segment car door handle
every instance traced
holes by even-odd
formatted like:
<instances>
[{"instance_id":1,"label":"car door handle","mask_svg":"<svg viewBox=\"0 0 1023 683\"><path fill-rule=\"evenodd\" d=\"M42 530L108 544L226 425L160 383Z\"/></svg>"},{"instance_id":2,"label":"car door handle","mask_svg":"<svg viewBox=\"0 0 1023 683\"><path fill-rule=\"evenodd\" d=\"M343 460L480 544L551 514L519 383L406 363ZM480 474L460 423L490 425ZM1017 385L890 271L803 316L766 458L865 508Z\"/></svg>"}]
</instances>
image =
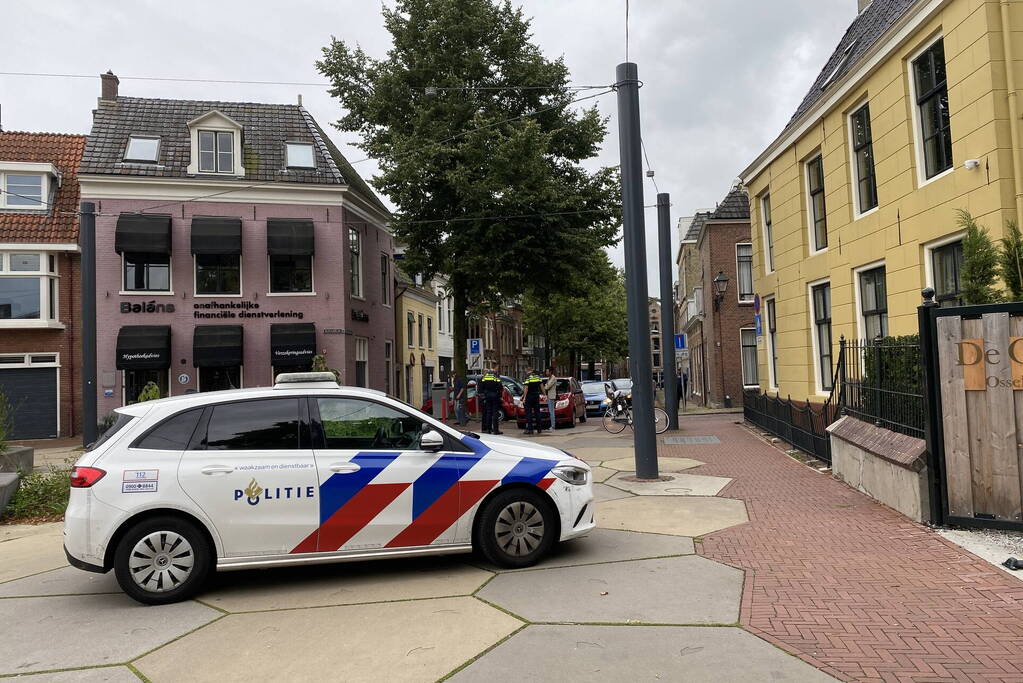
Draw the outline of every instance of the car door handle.
<instances>
[{"instance_id":1,"label":"car door handle","mask_svg":"<svg viewBox=\"0 0 1023 683\"><path fill-rule=\"evenodd\" d=\"M202 474L208 475L221 474L225 474L233 472L235 468L231 466L211 465L201 469Z\"/></svg>"},{"instance_id":2,"label":"car door handle","mask_svg":"<svg viewBox=\"0 0 1023 683\"><path fill-rule=\"evenodd\" d=\"M349 462L341 462L337 463L334 463L329 466L330 470L336 473L353 473L358 471L362 468L357 463Z\"/></svg>"}]
</instances>

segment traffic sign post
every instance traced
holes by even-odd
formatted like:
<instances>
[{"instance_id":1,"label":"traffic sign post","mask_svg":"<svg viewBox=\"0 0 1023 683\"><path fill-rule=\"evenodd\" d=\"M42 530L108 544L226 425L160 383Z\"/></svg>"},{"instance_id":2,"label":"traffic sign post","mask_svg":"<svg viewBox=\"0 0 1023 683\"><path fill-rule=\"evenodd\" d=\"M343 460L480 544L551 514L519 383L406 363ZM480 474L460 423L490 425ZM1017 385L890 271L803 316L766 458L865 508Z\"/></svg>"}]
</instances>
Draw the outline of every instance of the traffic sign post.
<instances>
[{"instance_id":1,"label":"traffic sign post","mask_svg":"<svg viewBox=\"0 0 1023 683\"><path fill-rule=\"evenodd\" d=\"M467 339L467 366L468 370L482 370L482 339L478 338Z\"/></svg>"},{"instance_id":2,"label":"traffic sign post","mask_svg":"<svg viewBox=\"0 0 1023 683\"><path fill-rule=\"evenodd\" d=\"M674 334L674 348L677 350L682 350L687 349L687 341L686 334L682 333L683 334Z\"/></svg>"}]
</instances>

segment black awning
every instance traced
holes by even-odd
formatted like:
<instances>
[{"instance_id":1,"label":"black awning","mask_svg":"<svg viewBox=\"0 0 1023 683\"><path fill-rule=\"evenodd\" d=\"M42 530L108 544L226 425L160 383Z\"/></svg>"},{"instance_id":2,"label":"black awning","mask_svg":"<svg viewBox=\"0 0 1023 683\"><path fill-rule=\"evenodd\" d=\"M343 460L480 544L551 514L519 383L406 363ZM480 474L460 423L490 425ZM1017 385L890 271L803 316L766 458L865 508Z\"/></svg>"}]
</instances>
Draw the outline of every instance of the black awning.
<instances>
[{"instance_id":1,"label":"black awning","mask_svg":"<svg viewBox=\"0 0 1023 683\"><path fill-rule=\"evenodd\" d=\"M119 329L116 351L116 366L117 370L130 369L166 369L171 365L170 346L171 328L167 326L126 326Z\"/></svg>"},{"instance_id":2,"label":"black awning","mask_svg":"<svg viewBox=\"0 0 1023 683\"><path fill-rule=\"evenodd\" d=\"M314 323L293 323L291 324L272 324L270 328L271 342L271 365L294 365L303 364L311 361L316 352L316 336Z\"/></svg>"},{"instance_id":3,"label":"black awning","mask_svg":"<svg viewBox=\"0 0 1023 683\"><path fill-rule=\"evenodd\" d=\"M243 362L243 328L239 325L201 325L194 328L193 341L193 366L198 367L226 367L241 366Z\"/></svg>"},{"instance_id":4,"label":"black awning","mask_svg":"<svg viewBox=\"0 0 1023 683\"><path fill-rule=\"evenodd\" d=\"M241 219L234 217L193 217L191 228L191 253L196 254L219 254L230 255L241 254L242 249L241 234Z\"/></svg>"},{"instance_id":5,"label":"black awning","mask_svg":"<svg viewBox=\"0 0 1023 683\"><path fill-rule=\"evenodd\" d=\"M115 251L119 253L132 252L155 253L171 253L171 215L155 214L141 214L123 213L118 216L115 234Z\"/></svg>"},{"instance_id":6,"label":"black awning","mask_svg":"<svg viewBox=\"0 0 1023 683\"><path fill-rule=\"evenodd\" d=\"M267 248L269 254L274 255L308 256L314 254L314 235L313 222L309 220L285 219L269 219L267 223Z\"/></svg>"}]
</instances>

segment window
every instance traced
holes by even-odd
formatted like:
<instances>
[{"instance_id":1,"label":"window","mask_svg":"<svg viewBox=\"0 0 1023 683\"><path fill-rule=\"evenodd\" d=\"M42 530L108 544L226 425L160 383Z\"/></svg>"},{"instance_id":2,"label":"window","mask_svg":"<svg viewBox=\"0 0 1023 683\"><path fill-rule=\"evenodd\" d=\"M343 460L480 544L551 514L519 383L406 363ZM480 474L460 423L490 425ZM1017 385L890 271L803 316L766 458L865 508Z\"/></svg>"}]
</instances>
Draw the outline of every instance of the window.
<instances>
[{"instance_id":1,"label":"window","mask_svg":"<svg viewBox=\"0 0 1023 683\"><path fill-rule=\"evenodd\" d=\"M444 302L442 295L440 291L437 292L438 299L437 304L437 308L438 332L443 334L444 328Z\"/></svg>"},{"instance_id":2,"label":"window","mask_svg":"<svg viewBox=\"0 0 1023 683\"><path fill-rule=\"evenodd\" d=\"M269 256L270 280L270 293L308 293L313 291L312 264L312 256L299 256L274 254Z\"/></svg>"},{"instance_id":3,"label":"window","mask_svg":"<svg viewBox=\"0 0 1023 683\"><path fill-rule=\"evenodd\" d=\"M0 324L9 327L17 327L20 321L41 321L27 325L45 325L47 321L58 320L57 282L56 261L51 255L36 253L0 253Z\"/></svg>"},{"instance_id":4,"label":"window","mask_svg":"<svg viewBox=\"0 0 1023 683\"><path fill-rule=\"evenodd\" d=\"M814 332L815 348L818 358L818 369L821 389L829 392L832 388L832 370L831 307L830 286L829 282L811 287L812 309L814 324Z\"/></svg>"},{"instance_id":5,"label":"window","mask_svg":"<svg viewBox=\"0 0 1023 683\"><path fill-rule=\"evenodd\" d=\"M850 116L850 124L855 175L854 190L856 205L859 213L864 213L878 206L877 191L870 119L869 106L865 104Z\"/></svg>"},{"instance_id":6,"label":"window","mask_svg":"<svg viewBox=\"0 0 1023 683\"><path fill-rule=\"evenodd\" d=\"M196 294L203 295L240 295L240 256L236 254L195 254L195 284Z\"/></svg>"},{"instance_id":7,"label":"window","mask_svg":"<svg viewBox=\"0 0 1023 683\"><path fill-rule=\"evenodd\" d=\"M427 321L427 348L432 349L433 347L433 318L428 316Z\"/></svg>"},{"instance_id":8,"label":"window","mask_svg":"<svg viewBox=\"0 0 1023 683\"><path fill-rule=\"evenodd\" d=\"M148 253L128 252L123 254L124 272L124 291L170 291L170 255L165 253Z\"/></svg>"},{"instance_id":9,"label":"window","mask_svg":"<svg viewBox=\"0 0 1023 683\"><path fill-rule=\"evenodd\" d=\"M159 149L160 137L130 136L124 156L124 161L156 162L159 157Z\"/></svg>"},{"instance_id":10,"label":"window","mask_svg":"<svg viewBox=\"0 0 1023 683\"><path fill-rule=\"evenodd\" d=\"M201 367L197 368L199 388L200 392L238 389L242 387L241 378L241 367L236 365L225 367Z\"/></svg>"},{"instance_id":11,"label":"window","mask_svg":"<svg viewBox=\"0 0 1023 683\"><path fill-rule=\"evenodd\" d=\"M811 225L812 251L824 250L828 246L823 167L822 156L818 156L806 163L807 183L810 221Z\"/></svg>"},{"instance_id":12,"label":"window","mask_svg":"<svg viewBox=\"0 0 1023 683\"><path fill-rule=\"evenodd\" d=\"M652 348L655 352L660 350L660 338L655 336L651 338L652 344Z\"/></svg>"},{"instance_id":13,"label":"window","mask_svg":"<svg viewBox=\"0 0 1023 683\"><path fill-rule=\"evenodd\" d=\"M367 400L346 398L316 398L325 449L350 450L413 450L418 448L423 422L393 408Z\"/></svg>"},{"instance_id":14,"label":"window","mask_svg":"<svg viewBox=\"0 0 1023 683\"><path fill-rule=\"evenodd\" d=\"M361 248L361 236L357 229L348 227L349 245L350 283L351 289L351 296L356 297L362 297L361 258L360 254Z\"/></svg>"},{"instance_id":15,"label":"window","mask_svg":"<svg viewBox=\"0 0 1023 683\"><path fill-rule=\"evenodd\" d=\"M389 258L387 254L380 254L381 298L382 305L387 306L391 306L391 280Z\"/></svg>"},{"instance_id":16,"label":"window","mask_svg":"<svg viewBox=\"0 0 1023 683\"><path fill-rule=\"evenodd\" d=\"M4 191L0 200L0 206L15 209L46 209L46 204L44 198L44 176L40 174L25 174L8 172L0 174L0 178L3 182L2 187Z\"/></svg>"},{"instance_id":17,"label":"window","mask_svg":"<svg viewBox=\"0 0 1023 683\"><path fill-rule=\"evenodd\" d=\"M299 399L288 398L237 402L215 405L209 421L205 443L207 450L293 450L299 448Z\"/></svg>"},{"instance_id":18,"label":"window","mask_svg":"<svg viewBox=\"0 0 1023 683\"><path fill-rule=\"evenodd\" d=\"M132 448L158 450L181 451L186 449L198 424L203 412L203 408L196 408L179 413L165 420L132 445Z\"/></svg>"},{"instance_id":19,"label":"window","mask_svg":"<svg viewBox=\"0 0 1023 683\"><path fill-rule=\"evenodd\" d=\"M355 337L355 385L364 388L368 387L368 363L369 349L368 339L361 337Z\"/></svg>"},{"instance_id":20,"label":"window","mask_svg":"<svg viewBox=\"0 0 1023 683\"><path fill-rule=\"evenodd\" d=\"M302 143L289 143L286 143L286 165L290 168L315 168L313 148L312 144Z\"/></svg>"},{"instance_id":21,"label":"window","mask_svg":"<svg viewBox=\"0 0 1023 683\"><path fill-rule=\"evenodd\" d=\"M936 302L942 307L962 305L961 292L961 272L963 260L963 250L961 240L931 249L932 270Z\"/></svg>"},{"instance_id":22,"label":"window","mask_svg":"<svg viewBox=\"0 0 1023 683\"><path fill-rule=\"evenodd\" d=\"M198 171L202 173L234 173L234 132L206 131L198 131L199 155Z\"/></svg>"},{"instance_id":23,"label":"window","mask_svg":"<svg viewBox=\"0 0 1023 683\"><path fill-rule=\"evenodd\" d=\"M939 39L912 63L914 90L918 111L925 177L929 179L950 168L953 164L948 91L943 40Z\"/></svg>"},{"instance_id":24,"label":"window","mask_svg":"<svg viewBox=\"0 0 1023 683\"><path fill-rule=\"evenodd\" d=\"M125 369L123 375L124 405L130 405L138 402L138 398L148 383L152 382L158 387L160 399L169 396L169 372L165 369Z\"/></svg>"},{"instance_id":25,"label":"window","mask_svg":"<svg viewBox=\"0 0 1023 683\"><path fill-rule=\"evenodd\" d=\"M773 232L771 212L771 203L769 194L765 194L761 200L762 215L765 249L764 247L765 266L766 272L773 272L774 268L773 247L774 249L773 236Z\"/></svg>"},{"instance_id":26,"label":"window","mask_svg":"<svg viewBox=\"0 0 1023 683\"><path fill-rule=\"evenodd\" d=\"M407 331L406 335L407 339L407 346L412 349L414 345L414 335L415 317L412 312L407 312Z\"/></svg>"},{"instance_id":27,"label":"window","mask_svg":"<svg viewBox=\"0 0 1023 683\"><path fill-rule=\"evenodd\" d=\"M740 302L752 301L754 296L753 287L752 256L752 244L736 244L737 277L738 295Z\"/></svg>"},{"instance_id":28,"label":"window","mask_svg":"<svg viewBox=\"0 0 1023 683\"><path fill-rule=\"evenodd\" d=\"M419 348L424 348L424 317L421 313L418 316L418 344Z\"/></svg>"},{"instance_id":29,"label":"window","mask_svg":"<svg viewBox=\"0 0 1023 683\"><path fill-rule=\"evenodd\" d=\"M657 367L661 365L660 358L660 354L658 353L654 353L652 357L652 366Z\"/></svg>"},{"instance_id":30,"label":"window","mask_svg":"<svg viewBox=\"0 0 1023 683\"><path fill-rule=\"evenodd\" d=\"M778 358L777 343L777 322L776 301L773 297L766 300L766 305L768 334L769 376L769 380L772 387L778 387L778 367L777 362Z\"/></svg>"},{"instance_id":31,"label":"window","mask_svg":"<svg viewBox=\"0 0 1023 683\"><path fill-rule=\"evenodd\" d=\"M744 328L740 330L741 352L741 357L743 385L748 387L759 385L758 375L757 356L756 329L752 328Z\"/></svg>"},{"instance_id":32,"label":"window","mask_svg":"<svg viewBox=\"0 0 1023 683\"><path fill-rule=\"evenodd\" d=\"M886 275L884 266L865 271L859 272L860 301L863 324L863 332L866 339L871 339L888 336L888 325L886 295Z\"/></svg>"},{"instance_id":33,"label":"window","mask_svg":"<svg viewBox=\"0 0 1023 683\"><path fill-rule=\"evenodd\" d=\"M384 346L384 365L385 371L384 386L384 390L388 395L392 395L392 357L393 359L392 348L393 345L391 341L385 341Z\"/></svg>"}]
</instances>

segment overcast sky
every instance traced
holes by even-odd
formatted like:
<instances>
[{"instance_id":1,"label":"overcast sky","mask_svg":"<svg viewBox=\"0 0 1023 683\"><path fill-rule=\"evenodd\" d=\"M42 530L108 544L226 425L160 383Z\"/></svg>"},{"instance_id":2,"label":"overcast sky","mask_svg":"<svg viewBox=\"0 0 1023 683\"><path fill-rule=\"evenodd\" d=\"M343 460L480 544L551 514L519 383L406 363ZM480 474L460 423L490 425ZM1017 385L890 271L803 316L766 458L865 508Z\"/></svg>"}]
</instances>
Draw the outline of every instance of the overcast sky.
<instances>
[{"instance_id":1,"label":"overcast sky","mask_svg":"<svg viewBox=\"0 0 1023 683\"><path fill-rule=\"evenodd\" d=\"M128 76L279 81L316 83L322 81L313 64L332 35L360 43L371 56L382 57L390 43L374 0L291 0L283 3L264 0L154 0L112 1L51 0L5 4L0 30L0 71L97 75L89 79L0 76L0 122L5 130L88 133L100 84L97 74L110 68L121 77L120 94L129 96L293 103L301 92L304 104L324 128L339 117L340 106L322 87L211 84L130 80ZM629 58L637 63L644 86L641 92L642 131L658 187L671 195L673 220L721 200L740 171L780 132L857 11L857 0L631 0ZM521 0L526 14L532 16L536 42L549 57L564 56L576 84L612 83L616 65L625 60L625 0ZM602 112L611 118L603 152L593 165L617 165L618 147L614 94L597 99ZM656 295L656 210L647 210L650 295ZM363 158L349 135L327 129L351 161ZM646 205L655 203L655 187L646 181ZM368 178L375 169L370 162L356 166ZM612 259L622 264L621 248L612 251Z\"/></svg>"}]
</instances>

